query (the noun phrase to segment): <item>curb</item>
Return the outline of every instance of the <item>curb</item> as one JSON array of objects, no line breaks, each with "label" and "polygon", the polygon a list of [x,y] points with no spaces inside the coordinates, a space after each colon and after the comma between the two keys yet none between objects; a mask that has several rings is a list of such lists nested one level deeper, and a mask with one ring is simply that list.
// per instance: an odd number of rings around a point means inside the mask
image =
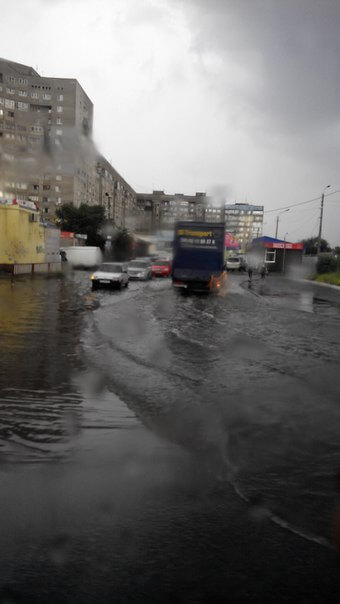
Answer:
[{"label": "curb", "polygon": [[[262,296],[258,293],[251,287],[249,287],[249,281],[247,280],[242,282],[241,282],[240,286],[246,291],[251,294],[259,298],[263,299],[263,296]],[[258,279],[257,281],[259,281]]]},{"label": "curb", "polygon": [[297,281],[299,281],[301,282],[319,286],[328,288],[339,292],[340,294],[340,286],[335,285],[316,281],[307,279],[301,279]]}]

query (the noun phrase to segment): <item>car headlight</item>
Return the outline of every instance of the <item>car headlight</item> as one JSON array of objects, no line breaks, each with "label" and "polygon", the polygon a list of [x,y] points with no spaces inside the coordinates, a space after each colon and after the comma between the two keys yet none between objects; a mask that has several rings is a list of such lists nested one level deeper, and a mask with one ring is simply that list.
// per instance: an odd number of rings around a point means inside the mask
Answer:
[{"label": "car headlight", "polygon": [[90,279],[93,280],[95,280],[97,278],[94,274],[92,275],[91,275]]}]

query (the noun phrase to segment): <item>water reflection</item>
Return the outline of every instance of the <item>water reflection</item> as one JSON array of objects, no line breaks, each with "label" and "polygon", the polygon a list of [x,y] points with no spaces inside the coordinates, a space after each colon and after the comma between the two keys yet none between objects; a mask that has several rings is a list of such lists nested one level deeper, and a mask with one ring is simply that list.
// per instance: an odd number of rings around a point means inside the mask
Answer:
[{"label": "water reflection", "polygon": [[79,366],[77,347],[83,323],[83,316],[80,312],[77,285],[72,279],[21,278],[14,281],[7,279],[0,280],[0,420],[0,439],[2,455],[21,456],[23,450],[30,451],[30,457],[49,452],[61,452],[63,447],[54,447],[58,443],[69,440],[78,430],[81,398],[71,382],[71,372]]}]

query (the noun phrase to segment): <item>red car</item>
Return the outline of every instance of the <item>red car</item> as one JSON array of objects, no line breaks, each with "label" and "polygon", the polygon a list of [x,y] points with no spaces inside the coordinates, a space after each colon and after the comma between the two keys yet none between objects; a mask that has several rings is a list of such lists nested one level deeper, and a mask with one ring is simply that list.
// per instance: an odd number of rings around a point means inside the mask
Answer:
[{"label": "red car", "polygon": [[152,263],[152,275],[155,277],[170,277],[172,272],[172,265],[170,261],[166,260],[160,260],[160,259]]}]

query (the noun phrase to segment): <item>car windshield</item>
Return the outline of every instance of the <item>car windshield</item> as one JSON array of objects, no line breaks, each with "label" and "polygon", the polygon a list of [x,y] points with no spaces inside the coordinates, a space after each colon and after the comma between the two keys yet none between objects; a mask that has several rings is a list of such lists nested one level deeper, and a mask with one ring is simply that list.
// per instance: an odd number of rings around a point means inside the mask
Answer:
[{"label": "car windshield", "polygon": [[105,263],[101,265],[100,264],[99,270],[104,272],[117,273],[123,272],[122,271],[122,265],[118,264]]},{"label": "car windshield", "polygon": [[147,263],[142,261],[132,261],[129,266],[132,268],[145,268],[147,267]]},{"label": "car windshield", "polygon": [[97,0],[10,0],[1,2],[0,123],[0,603],[100,604],[227,603],[340,603],[340,107],[340,0]]}]

